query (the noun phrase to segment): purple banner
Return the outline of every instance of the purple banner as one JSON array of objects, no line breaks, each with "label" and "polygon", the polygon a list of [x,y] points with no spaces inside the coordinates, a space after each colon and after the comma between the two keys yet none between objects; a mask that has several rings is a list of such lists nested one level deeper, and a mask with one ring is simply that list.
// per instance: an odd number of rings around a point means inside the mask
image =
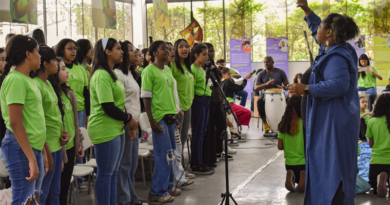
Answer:
[{"label": "purple banner", "polygon": [[357,53],[357,56],[360,57],[360,55],[365,54],[366,50],[365,49],[366,43],[365,39],[365,35],[361,35],[361,36],[355,39],[353,39],[349,41],[348,41],[355,49]]},{"label": "purple banner", "polygon": [[269,56],[273,57],[274,61],[274,67],[280,68],[280,69],[284,70],[288,78],[289,74],[289,71],[288,64],[289,66],[288,59],[289,61],[288,42],[288,38],[286,37],[281,37],[277,38],[269,37],[271,38],[267,38],[267,56]]},{"label": "purple banner", "polygon": [[[231,68],[232,68],[238,71],[243,78],[249,73],[252,71],[251,60],[251,39],[249,38],[244,38],[240,39],[230,39],[230,60]],[[252,87],[252,81],[248,80],[245,90],[248,92],[248,99],[251,99]]]}]

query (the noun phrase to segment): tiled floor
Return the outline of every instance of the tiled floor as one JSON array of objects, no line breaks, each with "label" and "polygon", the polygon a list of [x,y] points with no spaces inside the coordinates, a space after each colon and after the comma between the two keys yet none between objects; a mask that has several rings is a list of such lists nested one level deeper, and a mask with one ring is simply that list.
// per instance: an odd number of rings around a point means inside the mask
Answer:
[{"label": "tiled floor", "polygon": [[[248,141],[242,143],[237,147],[238,151],[234,156],[234,160],[229,162],[230,191],[239,191],[233,195],[237,203],[241,205],[266,205],[270,204],[285,205],[299,205],[303,204],[303,194],[295,193],[290,193],[284,188],[285,178],[285,168],[283,155],[282,151],[278,156],[278,151],[276,146],[277,140],[270,140],[262,136],[261,128],[257,128],[257,119],[252,118],[251,128],[243,127],[243,136],[248,136]],[[218,205],[221,201],[221,195],[225,190],[225,161],[220,161],[213,175],[207,176],[197,176],[194,180],[196,185],[190,189],[184,190],[180,196],[175,197],[175,201],[169,204],[184,205]],[[355,202],[356,205],[390,205],[390,198],[379,198],[371,194],[356,195]],[[145,189],[142,182],[136,182],[136,191],[140,200],[147,200],[148,193],[149,189]],[[83,191],[80,195],[79,204],[93,204],[93,195],[88,195]],[[255,176],[253,176],[256,171],[261,171]],[[252,177],[254,178],[248,182],[246,180]],[[269,163],[269,166],[263,166]],[[147,185],[150,187],[150,181]],[[230,204],[234,204],[231,200]]]}]

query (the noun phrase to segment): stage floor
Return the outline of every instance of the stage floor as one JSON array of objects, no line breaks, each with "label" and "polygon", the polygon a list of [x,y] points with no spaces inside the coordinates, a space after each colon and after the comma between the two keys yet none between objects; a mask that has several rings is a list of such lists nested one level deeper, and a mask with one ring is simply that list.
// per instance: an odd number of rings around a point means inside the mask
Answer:
[{"label": "stage floor", "polygon": [[[247,136],[248,140],[233,148],[237,148],[238,152],[234,155],[234,161],[229,161],[230,183],[230,189],[237,203],[241,205],[268,205],[272,204],[283,205],[298,205],[303,204],[303,194],[295,193],[291,193],[285,189],[284,185],[286,172],[284,162],[283,152],[279,152],[277,148],[277,140],[271,140],[263,137],[262,132],[262,128],[257,128],[257,119],[252,118],[250,128],[243,126],[243,136]],[[213,175],[208,175],[204,176],[198,175],[194,180],[196,185],[186,190],[183,190],[181,195],[177,196],[173,202],[168,204],[187,205],[218,205],[221,201],[221,195],[225,190],[225,161],[219,161]],[[370,193],[355,196],[355,205],[390,205],[390,198],[380,198]],[[140,200],[147,200],[149,189],[145,189],[142,182],[136,182],[136,191]],[[80,194],[79,200],[79,204],[93,204],[93,192],[88,196],[85,191]],[[187,162],[188,156],[186,150],[184,155]],[[146,184],[150,188],[150,181]],[[231,200],[230,204],[234,204]]]}]

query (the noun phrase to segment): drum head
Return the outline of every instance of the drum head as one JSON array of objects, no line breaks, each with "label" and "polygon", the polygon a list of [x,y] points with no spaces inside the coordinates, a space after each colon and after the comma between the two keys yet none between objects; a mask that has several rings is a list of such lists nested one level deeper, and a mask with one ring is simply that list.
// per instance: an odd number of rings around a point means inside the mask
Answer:
[{"label": "drum head", "polygon": [[276,93],[283,92],[283,89],[279,88],[270,88],[266,90],[266,93]]}]

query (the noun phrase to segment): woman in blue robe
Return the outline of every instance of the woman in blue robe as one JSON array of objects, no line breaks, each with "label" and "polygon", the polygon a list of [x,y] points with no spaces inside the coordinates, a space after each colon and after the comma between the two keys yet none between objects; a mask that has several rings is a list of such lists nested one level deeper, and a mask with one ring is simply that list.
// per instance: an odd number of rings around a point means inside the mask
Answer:
[{"label": "woman in blue robe", "polygon": [[[357,154],[359,127],[359,101],[357,89],[357,64],[358,60],[355,49],[346,41],[351,39],[359,34],[359,29],[352,18],[338,14],[331,14],[321,21],[307,5],[307,1],[299,1],[298,6],[305,11],[307,21],[317,41],[323,48],[314,61],[308,84],[292,84],[287,86],[292,94],[307,94],[306,125],[306,182],[305,205],[322,205],[339,204],[350,205],[354,203],[357,168]],[[316,23],[318,29],[312,29]]]}]

